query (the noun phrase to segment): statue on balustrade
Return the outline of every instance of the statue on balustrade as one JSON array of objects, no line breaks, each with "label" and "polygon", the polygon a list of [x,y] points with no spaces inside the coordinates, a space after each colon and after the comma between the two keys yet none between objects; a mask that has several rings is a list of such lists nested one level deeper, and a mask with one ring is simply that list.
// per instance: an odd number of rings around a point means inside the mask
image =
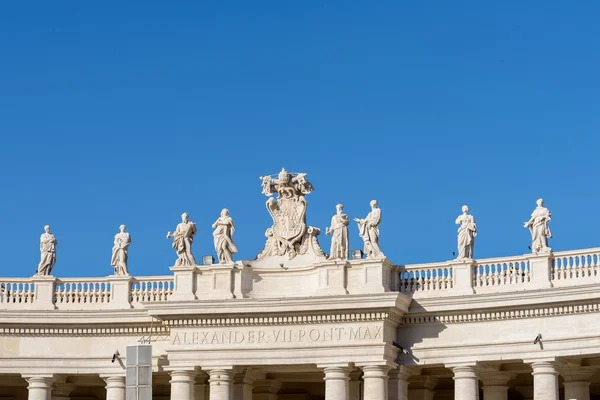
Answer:
[{"label": "statue on balustrade", "polygon": [[187,213],[182,214],[182,215],[182,222],[178,224],[174,233],[168,232],[167,234],[167,238],[173,238],[173,242],[172,247],[176,250],[178,257],[175,266],[193,266],[197,265],[194,257],[192,253],[192,243],[197,231],[196,224],[190,221]]},{"label": "statue on balustrade", "polygon": [[221,264],[226,264],[233,263],[233,254],[238,252],[238,251],[232,240],[232,236],[235,230],[233,220],[229,215],[229,209],[223,209],[219,217],[211,227],[215,229],[213,233],[215,249],[216,250],[218,259]]},{"label": "statue on balustrade", "polygon": [[368,258],[383,258],[385,257],[379,246],[379,226],[382,216],[381,211],[376,200],[370,201],[371,210],[365,219],[360,219],[356,218],[354,219],[358,224],[360,237],[364,240],[364,252]]},{"label": "statue on balustrade", "polygon": [[56,247],[58,244],[58,242],[53,234],[51,233],[49,224],[44,227],[45,233],[41,234],[40,241],[41,261],[40,261],[36,275],[45,276],[50,275],[54,266],[56,262]]},{"label": "statue on balustrade", "polygon": [[339,203],[336,207],[336,215],[333,216],[331,220],[331,226],[326,229],[326,235],[332,237],[331,247],[329,259],[339,259],[344,260],[348,259],[349,243],[348,227],[349,221],[347,214],[342,213],[343,209],[343,205]]},{"label": "statue on balustrade", "polygon": [[129,275],[128,270],[128,249],[131,243],[131,239],[130,234],[126,230],[126,226],[124,225],[119,226],[120,232],[115,235],[114,240],[114,245],[112,249],[111,265],[114,267],[114,275],[121,275],[125,276]]},{"label": "statue on balustrade", "polygon": [[543,199],[537,199],[537,207],[533,212],[529,221],[524,224],[524,228],[529,228],[532,238],[532,244],[531,248],[533,253],[546,253],[551,252],[551,248],[548,247],[548,239],[552,237],[550,229],[548,225],[551,220],[551,213],[544,205]]},{"label": "statue on balustrade", "polygon": [[458,217],[455,222],[457,224],[461,226],[458,229],[458,255],[457,259],[473,259],[474,255],[474,241],[477,234],[477,228],[475,220],[473,216],[468,214],[469,210],[468,206],[464,205],[462,209],[463,214]]}]

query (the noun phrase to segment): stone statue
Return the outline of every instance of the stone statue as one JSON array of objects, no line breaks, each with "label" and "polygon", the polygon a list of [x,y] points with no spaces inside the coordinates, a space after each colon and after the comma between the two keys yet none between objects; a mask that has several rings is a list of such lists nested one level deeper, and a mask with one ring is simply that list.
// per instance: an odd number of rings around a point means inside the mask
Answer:
[{"label": "stone statue", "polygon": [[381,258],[385,257],[381,251],[379,245],[379,229],[378,227],[381,221],[382,216],[376,200],[370,201],[371,210],[365,219],[360,219],[356,218],[354,219],[358,224],[360,237],[364,240],[364,252],[368,258]]},{"label": "stone statue", "polygon": [[55,237],[50,231],[50,227],[51,226],[47,225],[44,227],[45,233],[41,234],[40,241],[41,261],[40,261],[36,275],[46,276],[50,275],[54,266],[56,262],[56,246],[59,244]]},{"label": "stone statue", "polygon": [[340,259],[344,260],[348,259],[349,243],[348,227],[349,221],[347,214],[342,213],[343,209],[343,205],[339,203],[336,207],[336,215],[332,217],[330,227],[326,228],[326,236],[332,236],[331,248],[329,258],[332,259]]},{"label": "stone statue", "polygon": [[170,231],[167,234],[167,238],[173,238],[173,242],[172,247],[176,250],[178,257],[175,266],[193,266],[197,265],[194,257],[192,253],[192,243],[197,230],[195,223],[191,222],[187,213],[182,214],[182,222],[176,226],[176,230],[172,235]]},{"label": "stone statue", "polygon": [[233,263],[232,255],[235,253],[239,252],[238,251],[232,240],[232,236],[235,230],[233,221],[229,214],[229,209],[223,209],[220,216],[211,227],[215,229],[213,233],[215,249],[216,250],[218,259],[221,264]]},{"label": "stone statue", "polygon": [[[313,186],[306,179],[306,173],[290,173],[283,168],[278,175],[259,177],[262,181],[262,193],[270,198],[266,202],[267,208],[273,220],[273,226],[266,232],[267,242],[264,249],[256,258],[260,260],[268,256],[287,256],[290,260],[299,255],[309,255],[319,258],[325,257],[318,243],[317,237],[320,233],[319,228],[308,229],[306,222],[306,216],[307,204],[305,196],[313,191]],[[277,193],[277,199],[270,197]]]},{"label": "stone statue", "polygon": [[551,252],[551,248],[548,247],[548,239],[552,237],[552,235],[548,224],[551,220],[551,215],[549,210],[544,207],[543,199],[537,199],[537,207],[533,212],[529,221],[524,223],[524,227],[529,228],[532,238],[532,243],[531,248],[533,253],[544,253]]},{"label": "stone statue", "polygon": [[125,231],[127,227],[124,225],[119,226],[120,232],[115,235],[114,240],[114,245],[112,249],[111,265],[114,267],[114,275],[121,275],[125,276],[129,275],[128,270],[128,249],[131,243],[131,238],[129,233]]},{"label": "stone statue", "polygon": [[458,229],[458,255],[457,259],[473,259],[474,251],[474,240],[477,233],[477,228],[475,220],[473,216],[468,214],[469,210],[468,206],[464,205],[462,209],[463,214],[458,217],[455,222],[457,224],[461,226]]}]

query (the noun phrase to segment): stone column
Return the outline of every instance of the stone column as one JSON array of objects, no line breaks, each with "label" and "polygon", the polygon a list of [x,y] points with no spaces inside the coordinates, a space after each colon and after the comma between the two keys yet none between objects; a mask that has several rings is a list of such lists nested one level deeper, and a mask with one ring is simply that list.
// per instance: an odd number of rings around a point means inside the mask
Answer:
[{"label": "stone column", "polygon": [[254,400],[278,400],[278,393],[281,388],[282,384],[276,380],[270,379],[262,379],[264,380],[257,381],[254,385],[253,397],[251,398]]},{"label": "stone column", "polygon": [[558,372],[557,367],[554,361],[537,361],[530,363],[533,369],[534,385],[534,400],[559,400],[558,383]]},{"label": "stone column", "polygon": [[455,388],[455,398],[463,400],[479,400],[479,394],[477,367],[474,365],[461,365],[452,367],[451,368],[454,374]]},{"label": "stone column", "polygon": [[124,376],[102,376],[101,378],[105,381],[106,395],[106,400],[126,400],[126,382]]},{"label": "stone column", "polygon": [[399,366],[397,369],[391,370],[389,374],[388,389],[388,400],[408,400],[408,379],[411,374],[410,370],[404,366]]},{"label": "stone column", "polygon": [[390,367],[386,365],[371,365],[362,367],[363,373],[363,380],[364,384],[363,393],[363,400],[387,400],[388,392],[388,374]]},{"label": "stone column", "polygon": [[171,400],[194,400],[195,371],[191,370],[176,370],[170,372],[171,380],[170,379],[171,389]]},{"label": "stone column", "polygon": [[503,371],[492,371],[492,372],[481,373],[481,379],[483,383],[483,396],[485,400],[508,400],[508,382],[515,377],[514,375]]},{"label": "stone column", "polygon": [[212,369],[208,371],[209,375],[210,394],[209,396],[210,400],[230,400],[232,396],[233,371],[230,369]]},{"label": "stone column", "polygon": [[433,398],[436,393],[435,388],[437,385],[438,380],[435,376],[421,375],[414,375],[409,378],[409,382],[408,399],[413,400],[433,400]]},{"label": "stone column", "polygon": [[361,371],[359,370],[355,370],[349,374],[350,381],[349,382],[349,400],[361,400],[362,387],[362,383],[360,379]]},{"label": "stone column", "polygon": [[589,367],[571,366],[567,367],[561,368],[560,372],[564,379],[565,396],[565,400],[590,400],[590,380],[597,370]]},{"label": "stone column", "polygon": [[324,379],[325,381],[325,400],[349,400],[349,375],[350,369],[347,367],[332,366],[323,368],[325,375]]},{"label": "stone column", "polygon": [[233,399],[238,400],[252,400],[254,387],[253,384],[255,380],[255,377],[250,370],[247,370],[242,373],[238,373],[234,375],[233,382]]},{"label": "stone column", "polygon": [[207,375],[203,371],[196,376],[196,382],[194,385],[194,400],[208,400],[209,398],[207,379]]},{"label": "stone column", "polygon": [[28,400],[46,400],[51,399],[52,385],[54,381],[54,377],[48,376],[24,376],[28,383]]}]

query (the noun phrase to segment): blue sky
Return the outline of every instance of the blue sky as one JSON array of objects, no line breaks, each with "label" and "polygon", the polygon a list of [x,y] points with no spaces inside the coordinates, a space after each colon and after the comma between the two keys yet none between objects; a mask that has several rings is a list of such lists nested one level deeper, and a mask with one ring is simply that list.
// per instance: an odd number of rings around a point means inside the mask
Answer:
[{"label": "blue sky", "polygon": [[[351,218],[366,216],[371,198],[378,200],[383,212],[381,248],[395,264],[450,260],[456,247],[456,219],[463,204],[468,204],[479,225],[475,258],[523,254],[530,243],[529,231],[522,227],[541,196],[553,214],[551,247],[560,250],[600,246],[598,200],[600,104],[600,52],[598,48],[600,3],[559,1],[450,2],[442,1],[405,2],[384,0],[375,2],[360,1],[78,2],[4,2],[0,7],[0,166],[3,172],[0,217],[0,246],[3,276],[32,276],[39,261],[39,236],[48,223],[59,240],[56,276],[104,276],[111,273],[110,258],[113,236],[123,222],[131,233],[130,270],[133,275],[167,274],[176,257],[165,232],[173,230],[185,210],[199,226],[194,251],[197,257],[214,253],[210,226],[226,206],[236,222],[237,259],[252,259],[264,247],[264,230],[271,225],[258,177],[282,169],[306,172],[317,190],[308,196],[308,223],[324,230],[340,202]],[[351,227],[351,248],[363,247],[354,223]],[[330,241],[323,233],[320,244],[328,251]]]}]

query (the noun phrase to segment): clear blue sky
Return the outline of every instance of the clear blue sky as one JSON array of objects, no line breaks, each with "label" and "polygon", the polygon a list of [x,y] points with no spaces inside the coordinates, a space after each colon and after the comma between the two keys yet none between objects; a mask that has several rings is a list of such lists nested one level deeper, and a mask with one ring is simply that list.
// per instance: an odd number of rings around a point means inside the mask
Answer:
[{"label": "clear blue sky", "polygon": [[[0,218],[1,276],[32,276],[39,261],[39,237],[48,223],[59,240],[56,276],[104,276],[111,273],[110,258],[113,236],[123,222],[131,233],[130,270],[134,275],[169,274],[176,257],[165,232],[173,230],[185,210],[198,225],[195,255],[214,254],[211,225],[225,206],[236,222],[237,259],[251,259],[263,248],[265,229],[271,225],[258,177],[282,169],[307,172],[316,189],[309,197],[308,223],[324,230],[340,202],[351,218],[366,216],[370,199],[378,199],[383,212],[381,249],[397,264],[449,260],[456,247],[456,219],[463,204],[468,204],[480,227],[475,250],[476,258],[524,254],[531,237],[523,226],[541,195],[553,214],[551,247],[560,250],[599,246],[600,98],[600,3],[591,1],[426,1],[416,2],[372,1],[65,2],[3,2],[0,8],[0,164],[2,175]],[[363,247],[354,223],[351,227],[351,248]],[[328,252],[330,241],[323,233],[320,243]]]}]

